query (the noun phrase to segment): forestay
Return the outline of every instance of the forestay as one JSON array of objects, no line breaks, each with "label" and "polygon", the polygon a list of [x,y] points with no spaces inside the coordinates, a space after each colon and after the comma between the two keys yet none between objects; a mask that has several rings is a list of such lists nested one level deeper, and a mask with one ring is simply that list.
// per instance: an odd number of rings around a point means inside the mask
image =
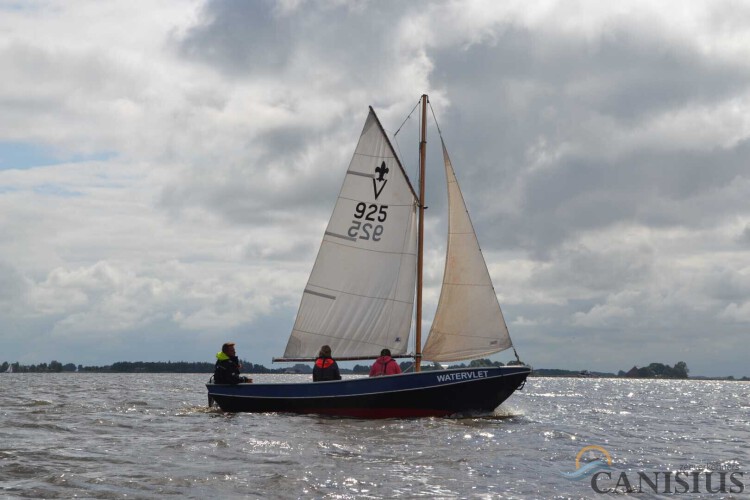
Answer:
[{"label": "forestay", "polygon": [[435,361],[450,361],[477,358],[510,348],[512,344],[482,253],[451,163],[444,143],[443,152],[448,188],[449,214],[449,231],[445,270],[440,298],[429,336],[423,352],[423,359]]},{"label": "forestay", "polygon": [[394,355],[406,353],[413,310],[416,272],[417,228],[417,198],[374,112],[371,109],[347,172],[307,285],[304,290],[296,321],[284,354],[284,358],[315,358],[321,345],[330,345],[336,358],[378,356],[382,348],[389,348]]}]

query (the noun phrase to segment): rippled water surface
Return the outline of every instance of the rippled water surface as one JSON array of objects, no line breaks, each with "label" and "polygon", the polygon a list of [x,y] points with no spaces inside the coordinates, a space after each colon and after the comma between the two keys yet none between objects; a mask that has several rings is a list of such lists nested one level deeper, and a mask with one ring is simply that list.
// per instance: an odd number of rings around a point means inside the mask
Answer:
[{"label": "rippled water surface", "polygon": [[[530,378],[524,390],[516,393],[491,417],[468,419],[361,420],[272,414],[226,414],[206,407],[205,375],[149,374],[13,374],[0,374],[0,497],[151,498],[164,495],[198,498],[267,497],[276,498],[414,498],[598,498],[588,480],[573,481],[560,474],[576,470],[576,454],[586,445],[599,445],[611,454],[615,471],[669,471],[696,464],[717,464],[743,471],[746,490],[750,491],[750,382],[737,382]],[[256,381],[293,379],[298,376],[255,375]],[[729,493],[712,497],[734,497]]]}]

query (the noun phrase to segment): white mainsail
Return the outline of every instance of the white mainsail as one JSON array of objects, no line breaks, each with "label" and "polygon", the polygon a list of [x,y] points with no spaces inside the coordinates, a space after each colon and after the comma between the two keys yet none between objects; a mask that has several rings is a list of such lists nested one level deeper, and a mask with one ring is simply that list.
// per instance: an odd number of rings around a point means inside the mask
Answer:
[{"label": "white mainsail", "polygon": [[443,143],[443,150],[449,201],[449,224],[447,253],[441,295],[427,342],[423,350],[423,359],[434,361],[452,361],[482,357],[510,348],[512,344],[485,262],[447,151]]},{"label": "white mainsail", "polygon": [[323,344],[331,345],[335,358],[378,356],[382,348],[389,348],[394,355],[406,353],[413,311],[416,274],[417,232],[417,198],[374,112],[371,109],[349,166],[310,277],[304,291],[295,324],[284,353],[284,358],[314,358]]}]

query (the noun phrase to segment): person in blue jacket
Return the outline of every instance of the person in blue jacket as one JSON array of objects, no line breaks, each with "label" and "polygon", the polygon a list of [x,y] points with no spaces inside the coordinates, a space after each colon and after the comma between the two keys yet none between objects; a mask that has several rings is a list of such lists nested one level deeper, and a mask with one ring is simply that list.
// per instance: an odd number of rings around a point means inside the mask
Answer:
[{"label": "person in blue jacket", "polygon": [[222,345],[222,350],[216,354],[217,360],[215,366],[215,370],[213,379],[215,384],[235,384],[252,382],[252,379],[240,375],[240,371],[242,367],[236,354],[234,342],[227,342]]}]

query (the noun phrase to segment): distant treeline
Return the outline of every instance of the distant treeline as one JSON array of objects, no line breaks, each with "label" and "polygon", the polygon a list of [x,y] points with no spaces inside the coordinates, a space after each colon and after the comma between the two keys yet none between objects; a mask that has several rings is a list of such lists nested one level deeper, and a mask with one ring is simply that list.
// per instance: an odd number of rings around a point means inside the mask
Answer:
[{"label": "distant treeline", "polygon": [[533,369],[531,376],[546,377],[604,377],[613,378],[617,376],[614,373],[602,372],[590,372],[586,370],[581,371],[560,369],[549,369],[542,368],[538,369]]},{"label": "distant treeline", "polygon": [[684,361],[680,361],[672,367],[661,363],[652,363],[646,367],[639,368],[635,366],[627,372],[619,371],[617,375],[621,377],[638,378],[657,378],[680,379],[687,379],[689,371],[687,365]]},{"label": "distant treeline", "polygon": [[[204,362],[167,361],[151,362],[116,362],[111,365],[97,366],[76,365],[72,363],[63,364],[54,360],[48,363],[42,363],[35,365],[26,365],[4,362],[0,365],[0,373],[5,372],[11,367],[13,372],[22,373],[48,373],[71,372],[109,373],[214,373],[214,363]],[[558,369],[534,369],[531,376],[548,377],[610,377],[687,379],[689,371],[686,362],[678,362],[673,366],[657,363],[652,363],[644,368],[633,367],[627,372],[620,370],[618,374],[602,372],[577,371]],[[266,374],[312,374],[312,364],[298,364],[276,368],[267,368],[266,366],[241,360],[243,373]],[[468,365],[463,363],[448,366],[449,369],[458,368],[492,366],[503,366],[503,363],[486,359],[472,360]],[[363,365],[357,364],[351,369],[342,367],[340,371],[345,374],[368,374],[370,369],[370,364]],[[401,370],[406,373],[413,371],[413,361],[400,362]],[[422,371],[443,370],[440,364],[422,364]],[[728,377],[695,377],[723,380],[736,380],[732,375]],[[750,379],[745,376],[738,380],[746,381]],[[516,364],[512,361],[509,365]]]},{"label": "distant treeline", "polygon": [[3,362],[0,366],[0,372],[6,372],[10,366],[13,372],[72,372],[76,371],[77,367],[74,363],[63,364],[54,360],[49,363],[41,363],[37,365],[22,365],[17,362],[13,363]]},{"label": "distant treeline", "polygon": [[635,366],[626,372],[621,370],[615,375],[614,373],[582,371],[576,371],[557,369],[535,369],[531,375],[546,377],[617,377],[640,378],[659,378],[682,379],[688,378],[689,370],[685,362],[680,361],[672,367],[661,363],[652,363],[646,367],[639,368]]},{"label": "distant treeline", "polygon": [[[589,377],[612,378],[618,377],[631,378],[653,378],[676,379],[688,379],[689,369],[685,362],[681,361],[672,366],[660,363],[652,363],[644,367],[640,367],[635,366],[628,371],[619,370],[618,374],[602,372],[577,371],[558,369],[534,369],[531,375],[542,377]],[[748,381],[750,378],[746,376],[736,380],[734,376],[726,377],[694,377],[694,379],[735,380]]]},{"label": "distant treeline", "polygon": [[[41,363],[37,365],[21,365],[17,363],[12,363],[12,371],[21,373],[28,372],[40,373],[75,372],[88,372],[101,373],[105,372],[118,373],[214,373],[214,363],[204,362],[187,362],[183,361],[175,362],[170,361],[162,362],[128,362],[124,361],[102,366],[90,366],[76,365],[72,363],[64,364],[54,360],[49,363]],[[299,364],[277,368],[268,368],[263,365],[251,363],[245,360],[240,360],[243,366],[242,373],[269,374],[312,374],[312,364]],[[369,374],[370,365],[357,365],[351,369],[345,368],[340,369],[341,373],[356,374]],[[495,366],[503,366],[502,362],[494,362],[488,359],[472,360],[468,367]],[[409,361],[400,363],[402,371],[406,372],[413,371],[413,362]],[[426,371],[430,370],[443,369],[438,365],[423,365],[422,369]],[[0,366],[0,372],[7,371],[9,363],[5,362]],[[448,368],[465,368],[466,364],[452,365]]]}]

